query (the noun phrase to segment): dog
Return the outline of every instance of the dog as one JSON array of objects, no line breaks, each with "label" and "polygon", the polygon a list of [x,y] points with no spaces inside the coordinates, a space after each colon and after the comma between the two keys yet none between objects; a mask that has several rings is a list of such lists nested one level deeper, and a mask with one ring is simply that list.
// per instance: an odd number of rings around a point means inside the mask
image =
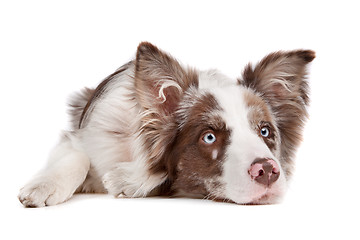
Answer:
[{"label": "dog", "polygon": [[293,169],[296,150],[302,139],[302,131],[308,115],[307,110],[309,103],[309,84],[307,78],[307,66],[315,57],[315,52],[311,50],[278,51],[268,55],[255,65],[248,63],[239,79],[229,78],[216,70],[200,71],[193,68],[182,66],[175,58],[148,42],[141,42],[138,47],[135,59],[124,65],[104,80],[94,89],[86,88],[73,96],[69,102],[72,131],[64,131],[59,142],[50,154],[47,166],[20,190],[18,198],[25,207],[41,207],[59,204],[71,198],[74,193],[108,193],[118,197],[134,198],[152,196],[167,196],[201,198],[243,204],[269,204],[278,203],[284,194]]}]

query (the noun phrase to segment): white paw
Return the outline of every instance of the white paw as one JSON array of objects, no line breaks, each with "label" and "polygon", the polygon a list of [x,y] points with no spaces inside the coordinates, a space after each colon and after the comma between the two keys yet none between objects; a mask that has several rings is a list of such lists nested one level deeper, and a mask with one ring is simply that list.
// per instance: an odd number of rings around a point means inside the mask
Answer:
[{"label": "white paw", "polygon": [[36,181],[28,184],[20,190],[18,197],[21,203],[26,207],[41,207],[55,205],[63,202],[67,200],[71,195],[66,191],[55,183],[51,181]]},{"label": "white paw", "polygon": [[128,182],[127,182],[119,176],[115,177],[111,172],[107,174],[106,173],[103,179],[103,184],[106,189],[107,189],[108,193],[116,197],[121,198],[138,197],[135,195],[136,191],[137,190],[130,186]]},{"label": "white paw", "polygon": [[148,172],[140,171],[134,173],[127,171],[123,168],[119,167],[109,172],[103,176],[103,184],[108,192],[116,197],[123,198],[139,198],[148,196],[154,188],[158,186],[166,179],[164,175],[161,174],[157,175],[149,175]]}]

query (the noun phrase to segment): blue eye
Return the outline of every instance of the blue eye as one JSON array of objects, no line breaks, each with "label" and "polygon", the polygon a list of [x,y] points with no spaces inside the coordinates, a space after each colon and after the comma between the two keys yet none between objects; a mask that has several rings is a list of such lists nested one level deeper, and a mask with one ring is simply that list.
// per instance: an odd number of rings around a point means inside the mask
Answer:
[{"label": "blue eye", "polygon": [[208,144],[211,144],[215,142],[216,140],[216,138],[214,134],[212,133],[208,133],[203,137],[203,141]]},{"label": "blue eye", "polygon": [[267,127],[262,127],[260,131],[261,136],[266,138],[270,136],[270,129]]}]

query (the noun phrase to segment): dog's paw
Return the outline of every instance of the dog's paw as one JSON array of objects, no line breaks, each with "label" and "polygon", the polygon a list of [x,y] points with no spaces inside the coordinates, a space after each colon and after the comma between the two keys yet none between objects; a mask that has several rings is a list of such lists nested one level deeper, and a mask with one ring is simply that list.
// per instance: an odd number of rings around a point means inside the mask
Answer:
[{"label": "dog's paw", "polygon": [[37,181],[28,184],[20,190],[18,197],[21,203],[26,207],[41,207],[55,205],[61,203],[65,201],[70,197],[68,193],[63,189],[55,183],[51,181]]},{"label": "dog's paw", "polygon": [[118,198],[125,198],[138,197],[140,196],[136,196],[136,188],[133,187],[127,182],[119,176],[115,176],[110,172],[103,177],[103,184],[108,193]]},{"label": "dog's paw", "polygon": [[160,174],[158,175],[150,175],[145,171],[138,171],[134,173],[129,172],[126,168],[119,166],[119,167],[109,172],[103,176],[103,184],[106,189],[108,193],[120,198],[139,198],[149,196],[150,193],[166,179],[165,175]]}]

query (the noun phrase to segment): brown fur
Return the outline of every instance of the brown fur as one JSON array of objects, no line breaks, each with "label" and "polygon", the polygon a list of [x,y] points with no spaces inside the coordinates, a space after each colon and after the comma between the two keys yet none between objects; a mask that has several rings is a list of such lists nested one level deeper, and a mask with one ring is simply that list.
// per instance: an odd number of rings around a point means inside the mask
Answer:
[{"label": "brown fur", "polygon": [[[174,141],[167,149],[165,154],[164,163],[167,167],[169,174],[169,180],[172,184],[172,194],[182,190],[187,193],[194,194],[209,195],[209,189],[220,189],[221,183],[216,180],[222,173],[222,165],[226,148],[229,143],[230,131],[226,129],[226,126],[221,117],[216,114],[221,109],[213,96],[209,94],[206,95],[190,97],[194,100],[190,113],[187,117],[186,122],[181,123],[181,128],[178,132]],[[213,132],[216,136],[216,140],[213,144],[209,145],[203,142],[203,136],[209,132]],[[212,153],[215,148],[218,152],[216,159],[212,159]],[[179,117],[180,121],[184,120]]]},{"label": "brown fur", "polygon": [[281,158],[282,164],[288,176],[291,172],[292,166],[292,162],[296,149],[301,141],[302,137],[302,130],[306,117],[308,116],[306,107],[309,103],[308,88],[308,83],[306,80],[306,65],[315,58],[315,53],[310,50],[299,50],[288,52],[276,52],[269,55],[263,59],[253,68],[251,64],[246,67],[241,78],[238,83],[253,89],[260,94],[263,99],[269,104],[276,118],[277,125],[280,131],[281,145]]},{"label": "brown fur", "polygon": [[[135,82],[136,96],[142,109],[142,119],[141,134],[145,135],[147,140],[145,143],[150,152],[149,163],[151,167],[151,171],[155,173],[167,171],[163,164],[159,164],[167,146],[172,140],[176,131],[177,126],[175,122],[174,113],[185,91],[192,86],[198,86],[198,75],[194,70],[182,68],[178,62],[169,55],[161,51],[150,43],[144,42],[139,45],[136,57],[135,74]],[[160,87],[164,84],[169,84],[166,88],[162,89],[164,96],[159,96]]]},{"label": "brown fur", "polygon": [[[315,58],[314,52],[307,50],[273,53],[267,56],[253,68],[250,64],[246,67],[238,86],[228,78],[215,71],[200,73],[192,69],[183,68],[174,58],[147,42],[143,42],[138,47],[136,59],[123,66],[100,83],[96,89],[85,89],[73,98],[70,105],[73,131],[66,131],[61,141],[52,154],[47,168],[20,192],[19,199],[26,206],[42,206],[60,203],[69,198],[74,192],[108,192],[116,196],[139,197],[161,194],[187,194],[240,203],[271,203],[283,194],[286,182],[285,176],[289,175],[295,150],[301,139],[302,126],[307,115],[306,107],[309,102],[305,65]],[[199,74],[210,82],[204,84],[204,88],[199,89]],[[269,136],[263,137],[260,131],[263,126],[270,130]],[[249,109],[244,109],[242,98],[230,94],[242,94]],[[214,134],[213,138],[203,139],[209,133]],[[259,138],[251,132],[251,128],[258,134]],[[270,186],[277,179],[277,184]]]},{"label": "brown fur", "polygon": [[[244,93],[244,98],[249,109],[248,118],[253,130],[257,133],[260,138],[262,138],[272,152],[274,153],[277,148],[278,143],[279,139],[278,139],[276,126],[274,121],[274,117],[265,101],[259,96],[251,91],[249,91]],[[260,133],[261,127],[268,127],[270,130],[270,136],[267,138],[263,138]]]},{"label": "brown fur", "polygon": [[[138,99],[141,105],[145,110],[155,108],[161,113],[165,113],[165,115],[171,115],[176,108],[184,91],[191,86],[197,86],[198,84],[197,73],[191,69],[184,70],[177,61],[169,55],[161,51],[153,45],[146,42],[144,42],[139,45],[136,57],[135,78],[135,87]],[[174,85],[169,87],[164,90],[166,101],[158,96],[161,84],[165,81],[169,81]]]}]

